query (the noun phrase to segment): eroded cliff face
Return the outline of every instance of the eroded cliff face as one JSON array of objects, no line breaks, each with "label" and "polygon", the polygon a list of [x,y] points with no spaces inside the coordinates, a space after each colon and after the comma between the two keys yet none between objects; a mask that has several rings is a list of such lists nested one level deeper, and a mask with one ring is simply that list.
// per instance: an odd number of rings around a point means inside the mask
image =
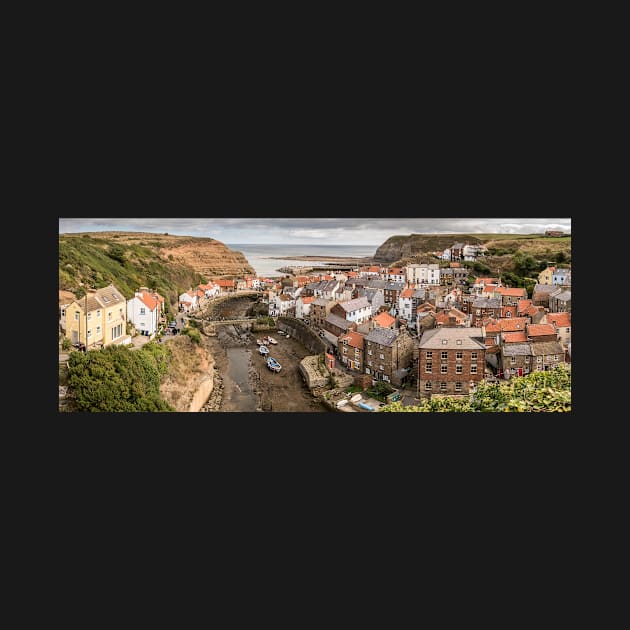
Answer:
[{"label": "eroded cliff face", "polygon": [[172,243],[162,249],[163,255],[167,258],[172,255],[174,259],[191,267],[203,275],[208,277],[221,276],[232,276],[255,275],[255,271],[242,253],[230,249],[221,242],[214,239],[200,239],[190,242]]},{"label": "eroded cliff face", "polygon": [[[374,262],[381,262],[390,263],[405,259],[416,259],[429,255],[429,253],[439,249],[443,250],[459,240],[463,240],[470,244],[481,243],[480,239],[470,235],[433,235],[411,234],[409,235],[397,235],[391,237],[376,250],[374,257]],[[424,260],[418,260],[418,262],[424,262]],[[430,256],[426,260],[430,260]]]},{"label": "eroded cliff face", "polygon": [[213,373],[214,359],[203,342],[201,346],[193,343],[189,337],[184,335],[179,335],[163,343],[168,343],[171,350],[171,356],[168,373],[164,376],[160,385],[160,395],[178,412],[198,412],[213,391]]}]

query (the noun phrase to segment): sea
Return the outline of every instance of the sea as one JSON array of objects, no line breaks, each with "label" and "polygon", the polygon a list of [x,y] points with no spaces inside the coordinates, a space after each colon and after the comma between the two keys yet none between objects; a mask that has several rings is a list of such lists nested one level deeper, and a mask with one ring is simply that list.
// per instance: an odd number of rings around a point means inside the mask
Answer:
[{"label": "sea", "polygon": [[[261,277],[276,277],[284,275],[277,271],[278,268],[288,266],[310,266],[316,264],[325,264],[325,260],[315,261],[305,261],[295,260],[294,256],[331,256],[372,257],[379,245],[312,244],[292,244],[288,243],[276,244],[242,244],[225,242],[226,246],[233,250],[242,252],[250,264],[255,270],[257,275]],[[274,259],[270,257],[282,257],[282,259]]]}]

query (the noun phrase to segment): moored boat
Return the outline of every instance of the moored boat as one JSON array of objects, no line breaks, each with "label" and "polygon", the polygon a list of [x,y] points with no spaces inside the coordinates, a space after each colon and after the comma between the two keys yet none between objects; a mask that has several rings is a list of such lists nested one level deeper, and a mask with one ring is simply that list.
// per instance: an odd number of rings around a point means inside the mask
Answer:
[{"label": "moored boat", "polygon": [[259,348],[259,352],[261,355],[265,355],[269,354],[269,350],[265,345],[261,345]]},{"label": "moored boat", "polygon": [[271,370],[275,372],[279,372],[281,369],[281,365],[272,357],[268,357],[267,360],[267,365]]},{"label": "moored boat", "polygon": [[278,343],[274,338],[270,337],[268,337],[267,340],[269,344],[276,345]]},{"label": "moored boat", "polygon": [[260,345],[264,345],[264,344],[263,340],[259,339],[256,340],[257,345],[262,346]]}]

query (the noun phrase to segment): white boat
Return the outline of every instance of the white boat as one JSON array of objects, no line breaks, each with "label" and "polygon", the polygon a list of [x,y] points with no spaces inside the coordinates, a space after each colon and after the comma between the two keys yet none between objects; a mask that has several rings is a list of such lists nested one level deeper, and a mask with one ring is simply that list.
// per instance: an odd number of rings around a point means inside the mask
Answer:
[{"label": "white boat", "polygon": [[337,408],[340,408],[348,404],[348,400],[347,399],[343,399],[339,401],[338,401],[336,405]]},{"label": "white boat", "polygon": [[259,348],[259,352],[261,355],[265,355],[269,354],[269,350],[265,345],[261,345]]},{"label": "white boat", "polygon": [[271,370],[275,372],[279,372],[281,369],[281,365],[272,357],[268,357],[267,360],[267,365]]},{"label": "white boat", "polygon": [[357,394],[353,396],[352,395],[351,402],[356,403],[357,403],[362,400],[362,396],[361,394]]},{"label": "white boat", "polygon": [[260,346],[263,345],[264,345],[262,340],[261,339],[257,339],[256,342],[256,344]]},{"label": "white boat", "polygon": [[270,337],[268,337],[267,340],[269,344],[276,345],[278,343],[274,338]]}]

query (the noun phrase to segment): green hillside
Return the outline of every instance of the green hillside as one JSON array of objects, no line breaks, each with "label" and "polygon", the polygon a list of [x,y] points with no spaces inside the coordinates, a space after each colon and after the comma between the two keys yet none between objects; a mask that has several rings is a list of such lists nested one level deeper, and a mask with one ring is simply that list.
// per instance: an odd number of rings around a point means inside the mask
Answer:
[{"label": "green hillside", "polygon": [[178,295],[192,286],[208,281],[203,276],[190,267],[162,258],[158,250],[150,244],[136,244],[120,243],[114,238],[101,238],[85,235],[80,237],[59,235],[59,289],[70,290],[80,298],[85,292],[83,285],[98,289],[114,283],[128,300],[141,285],[156,290],[174,307],[177,303]]}]

